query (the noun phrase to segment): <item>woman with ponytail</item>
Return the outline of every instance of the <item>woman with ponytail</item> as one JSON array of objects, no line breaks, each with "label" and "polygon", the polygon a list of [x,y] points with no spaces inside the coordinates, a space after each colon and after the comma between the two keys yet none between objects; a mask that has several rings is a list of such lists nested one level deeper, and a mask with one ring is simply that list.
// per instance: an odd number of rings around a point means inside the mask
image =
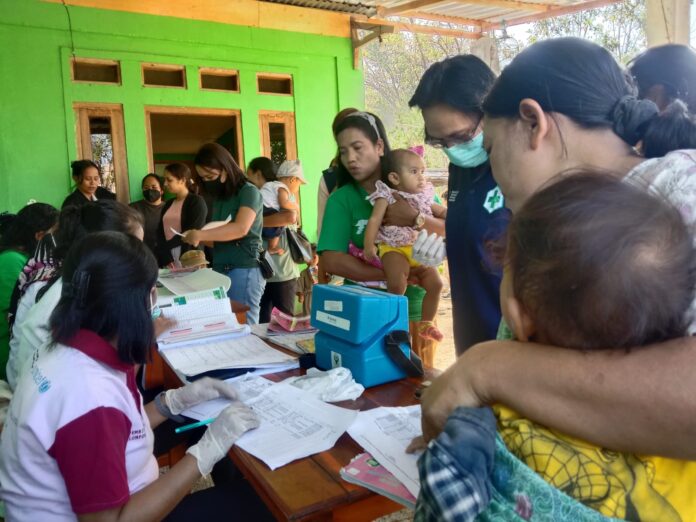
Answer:
[{"label": "woman with ponytail", "polygon": [[[529,197],[564,171],[583,168],[609,173],[665,196],[679,211],[696,239],[696,150],[677,150],[681,144],[670,137],[671,125],[677,114],[661,113],[652,101],[638,99],[632,83],[606,49],[578,38],[561,38],[536,43],[519,54],[503,71],[484,102],[484,146],[490,157],[492,172],[514,215]],[[476,406],[499,403],[540,424],[612,451],[671,457],[686,460],[696,459],[694,440],[696,436],[696,343],[692,336],[659,344],[651,349],[610,349],[589,353],[560,349],[539,343],[495,341],[475,345],[429,387],[422,397],[424,437],[429,440],[441,431],[450,412],[459,406]],[[657,457],[651,457],[654,487],[663,488],[680,475]],[[667,156],[646,160],[635,148],[640,141],[648,151],[658,137]],[[693,491],[690,498],[682,498],[677,502],[692,502]],[[696,324],[692,323],[688,333],[696,332]]]},{"label": "woman with ponytail", "polygon": [[48,342],[48,333],[47,326],[48,318],[60,298],[61,284],[60,278],[63,260],[73,243],[90,232],[107,231],[117,231],[127,233],[139,238],[143,239],[143,223],[141,215],[134,209],[113,200],[101,200],[97,202],[88,202],[80,206],[67,206],[60,212],[57,229],[50,238],[46,236],[46,242],[50,241],[50,246],[44,245],[45,249],[37,249],[36,256],[26,266],[40,266],[44,269],[34,271],[20,288],[22,293],[18,302],[10,339],[9,358],[7,362],[7,380],[13,390],[19,377],[35,350]]}]

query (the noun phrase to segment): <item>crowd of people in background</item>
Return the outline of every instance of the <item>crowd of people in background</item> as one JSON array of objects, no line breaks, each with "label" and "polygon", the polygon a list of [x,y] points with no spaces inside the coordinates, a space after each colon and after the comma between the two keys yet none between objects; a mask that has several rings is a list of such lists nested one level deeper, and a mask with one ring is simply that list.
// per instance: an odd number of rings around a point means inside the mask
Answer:
[{"label": "crowd of people in background", "polygon": [[[425,144],[442,150],[450,160],[446,202],[435,195],[419,150],[393,149],[380,116],[351,107],[339,111],[330,127],[337,149],[327,152],[328,167],[321,175],[305,172],[301,161],[254,157],[244,171],[227,148],[215,142],[203,145],[189,164],[173,163],[141,179],[142,198],[126,206],[102,186],[99,166],[87,158],[71,164],[75,188],[59,209],[44,203],[30,203],[14,215],[0,214],[0,376],[14,393],[0,448],[0,491],[12,518],[38,520],[47,514],[107,514],[113,519],[215,516],[232,504],[255,520],[271,519],[262,503],[238,475],[226,489],[186,496],[197,477],[215,471],[225,485],[225,454],[238,437],[259,424],[254,413],[238,401],[225,409],[166,476],[157,476],[153,431],[191,406],[216,397],[235,398],[234,388],[209,378],[158,394],[146,404],[135,383],[163,320],[153,317],[158,269],[181,270],[208,266],[231,279],[229,298],[247,307],[247,323],[268,323],[275,308],[288,315],[310,315],[314,283],[360,284],[407,296],[413,350],[431,367],[442,334],[436,320],[442,285],[439,267],[447,254],[457,361],[423,393],[423,437],[411,446],[420,450],[421,495],[416,508],[416,520],[520,519],[567,514],[565,520],[624,518],[639,520],[694,520],[696,385],[693,381],[696,268],[696,53],[681,45],[652,48],[632,61],[627,74],[605,48],[575,37],[540,41],[520,53],[498,76],[474,55],[453,56],[429,67],[408,104],[422,113]],[[319,179],[317,236],[310,262],[299,264],[290,253],[289,236],[302,223],[298,192],[311,179]],[[91,465],[104,471],[96,476],[83,473]],[[267,256],[272,260],[271,274],[262,265]]]}]

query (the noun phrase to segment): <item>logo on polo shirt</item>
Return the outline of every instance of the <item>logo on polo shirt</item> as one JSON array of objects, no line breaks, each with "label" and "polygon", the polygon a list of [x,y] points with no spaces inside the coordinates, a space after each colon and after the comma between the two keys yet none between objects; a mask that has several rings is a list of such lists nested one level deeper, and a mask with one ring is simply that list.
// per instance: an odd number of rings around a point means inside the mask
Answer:
[{"label": "logo on polo shirt", "polygon": [[494,187],[496,188],[490,190],[487,194],[484,200],[483,207],[490,213],[504,207],[504,197],[498,186]]},{"label": "logo on polo shirt", "polygon": [[448,198],[448,202],[455,202],[459,192],[459,190],[453,190],[455,191],[451,191]]},{"label": "logo on polo shirt", "polygon": [[144,439],[146,436],[146,432],[144,428],[137,428],[132,430],[130,435],[129,437],[129,441]]},{"label": "logo on polo shirt", "polygon": [[368,223],[368,220],[364,219],[360,220],[355,223],[356,230],[356,234],[358,235],[362,235]]},{"label": "logo on polo shirt", "polygon": [[49,390],[51,386],[51,382],[42,374],[38,366],[36,365],[32,367],[32,377],[34,381],[38,388],[39,393],[43,394]]}]

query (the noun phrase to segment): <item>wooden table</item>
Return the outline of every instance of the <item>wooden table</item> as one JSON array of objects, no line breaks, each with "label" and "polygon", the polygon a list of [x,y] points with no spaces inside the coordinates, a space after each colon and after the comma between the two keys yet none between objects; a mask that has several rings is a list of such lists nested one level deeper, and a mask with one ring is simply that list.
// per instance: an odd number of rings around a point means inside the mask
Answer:
[{"label": "wooden table", "polygon": [[[278,520],[365,521],[403,509],[401,505],[361,487],[343,481],[339,474],[341,468],[350,462],[352,458],[365,451],[345,432],[331,450],[298,460],[272,471],[261,461],[235,446],[230,453],[233,460]],[[414,393],[421,383],[421,379],[404,379],[399,381],[367,389],[358,400],[341,402],[336,405],[352,409],[367,410],[380,406],[405,406],[418,403]],[[300,369],[266,376],[275,382],[302,373]]]},{"label": "wooden table", "polygon": [[[345,432],[331,450],[298,460],[272,471],[261,461],[235,446],[230,452],[231,458],[278,520],[303,521],[348,521],[352,522],[371,521],[378,517],[403,509],[401,505],[359,486],[341,480],[339,472],[353,457],[365,451]],[[338,406],[364,411],[381,406],[406,406],[418,403],[415,392],[424,379],[409,378],[367,389],[357,400],[337,403]],[[181,386],[181,382],[173,371],[163,363],[163,378],[165,387],[169,388]],[[292,376],[304,374],[304,370],[299,369],[264,376],[277,382]],[[436,376],[433,370],[426,370],[425,380]],[[286,353],[290,352],[270,343],[273,347]],[[162,360],[157,353],[154,358]],[[244,311],[236,310],[241,316]]]}]

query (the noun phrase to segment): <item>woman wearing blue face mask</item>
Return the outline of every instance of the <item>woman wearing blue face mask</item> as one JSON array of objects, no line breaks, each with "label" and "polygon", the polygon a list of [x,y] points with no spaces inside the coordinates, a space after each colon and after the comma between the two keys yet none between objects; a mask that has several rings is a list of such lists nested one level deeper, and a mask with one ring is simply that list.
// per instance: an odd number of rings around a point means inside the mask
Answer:
[{"label": "woman wearing blue face mask", "polygon": [[421,109],[425,125],[426,143],[442,150],[449,157],[448,210],[446,224],[447,250],[453,306],[455,347],[458,355],[474,344],[495,338],[501,318],[499,296],[502,264],[494,259],[496,240],[505,232],[509,219],[509,212],[505,207],[503,197],[492,176],[487,154],[483,147],[482,112],[482,101],[495,80],[495,75],[485,63],[473,55],[459,55],[434,64],[423,75],[409,105]]}]

